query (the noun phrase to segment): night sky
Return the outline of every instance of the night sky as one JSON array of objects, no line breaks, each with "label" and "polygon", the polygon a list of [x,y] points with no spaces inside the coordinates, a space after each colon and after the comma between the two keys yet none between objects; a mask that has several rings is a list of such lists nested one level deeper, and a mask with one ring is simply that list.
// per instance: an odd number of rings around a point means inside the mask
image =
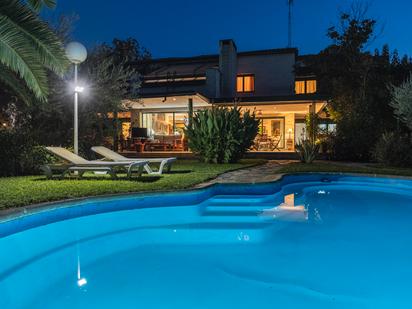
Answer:
[{"label": "night sky", "polygon": [[[110,42],[114,37],[121,38],[134,37],[144,46],[149,49],[155,58],[160,57],[186,56],[217,53],[219,39],[234,38],[239,51],[286,47],[287,43],[287,0],[186,0],[103,0],[58,0],[57,10],[43,13],[46,18],[54,19],[61,14],[77,14],[79,18],[75,25],[73,37],[87,46],[91,47],[101,42]],[[295,0],[293,11],[293,45],[299,48],[300,54],[315,53],[325,47],[329,42],[325,35],[328,27],[336,23],[339,9],[346,9],[352,1],[346,0]],[[369,15],[379,21],[378,30],[381,33],[369,48],[379,47],[388,42],[392,49],[397,48],[401,54],[412,54],[412,40],[411,21],[412,1],[400,0],[371,0],[370,4]]]}]

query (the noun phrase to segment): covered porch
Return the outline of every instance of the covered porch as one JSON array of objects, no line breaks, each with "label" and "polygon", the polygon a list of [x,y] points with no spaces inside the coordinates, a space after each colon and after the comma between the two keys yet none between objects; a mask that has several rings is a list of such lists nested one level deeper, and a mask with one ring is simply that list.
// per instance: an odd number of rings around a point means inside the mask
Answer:
[{"label": "covered porch", "polygon": [[180,154],[186,157],[191,157],[184,134],[184,128],[189,122],[190,115],[198,110],[210,108],[214,106],[232,106],[236,104],[244,111],[248,110],[254,112],[260,121],[259,133],[250,152],[255,153],[291,153],[295,151],[295,144],[306,137],[305,126],[305,118],[308,113],[320,113],[326,105],[326,100],[276,100],[229,103],[211,102],[203,96],[197,93],[188,93],[184,94],[170,94],[166,97],[160,96],[152,96],[133,101],[129,100],[123,102],[127,111],[126,116],[122,121],[121,151],[129,155],[138,154],[143,157],[147,155],[152,156],[174,155]]}]

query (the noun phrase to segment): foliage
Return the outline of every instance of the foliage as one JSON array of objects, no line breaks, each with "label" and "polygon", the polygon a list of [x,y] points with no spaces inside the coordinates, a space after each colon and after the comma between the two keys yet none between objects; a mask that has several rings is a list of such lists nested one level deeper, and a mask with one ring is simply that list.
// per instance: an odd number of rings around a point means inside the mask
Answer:
[{"label": "foliage", "polygon": [[306,126],[307,138],[313,142],[315,142],[318,136],[319,130],[319,117],[317,114],[313,113],[308,113],[306,116],[305,120]]},{"label": "foliage", "polygon": [[399,132],[388,132],[383,134],[376,144],[373,150],[372,154],[374,159],[379,163],[386,166],[405,167],[412,166],[412,146],[409,138],[400,134]]},{"label": "foliage", "polygon": [[28,4],[32,7],[31,8],[37,12],[40,11],[41,8],[45,6],[46,7],[51,8],[55,8],[56,4],[56,0],[27,0]]},{"label": "foliage", "polygon": [[[20,98],[28,101],[28,95],[24,87],[32,91],[37,99],[45,101],[48,94],[47,70],[50,70],[60,76],[64,73],[69,63],[62,44],[56,35],[45,22],[43,22],[30,6],[18,0],[6,0],[0,2],[0,81],[18,95],[22,93]],[[49,0],[45,1],[33,0],[29,3],[36,9],[40,9],[43,3],[52,7],[54,1]],[[22,86],[18,81],[18,77],[24,81],[25,86]]]},{"label": "foliage", "polygon": [[319,152],[319,144],[317,144],[311,140],[307,139],[302,141],[295,146],[295,149],[299,156],[301,162],[310,164],[311,163],[315,160]]},{"label": "foliage", "polygon": [[54,158],[42,147],[35,144],[31,137],[30,133],[22,130],[4,129],[0,129],[0,176],[7,176],[29,174],[38,174],[40,165],[53,162]]},{"label": "foliage", "polygon": [[412,131],[412,74],[403,84],[398,87],[394,86],[392,90],[392,100],[390,105],[394,108],[394,112],[397,117],[407,126],[410,131]]},{"label": "foliage", "polygon": [[367,164],[355,163],[352,164],[332,162],[322,161],[324,162],[315,162],[311,164],[306,164],[298,162],[288,164],[281,167],[278,172],[281,173],[311,173],[315,172],[334,173],[357,173],[379,175],[391,175],[408,176],[412,176],[412,168],[398,168]]},{"label": "foliage", "polygon": [[232,163],[237,162],[252,145],[258,131],[259,122],[254,115],[247,111],[241,115],[240,109],[236,107],[232,108],[225,108],[215,107],[208,110],[198,111],[194,116],[191,124],[186,128],[185,132],[189,141],[189,148],[195,153],[199,155],[204,162],[223,163]]},{"label": "foliage", "polygon": [[[82,155],[91,159],[95,159],[95,154],[90,151],[91,146],[98,144],[106,144],[109,139],[116,140],[118,133],[116,128],[121,126],[116,116],[118,112],[124,110],[123,99],[134,97],[140,84],[140,74],[138,70],[126,62],[133,53],[138,53],[142,50],[134,40],[129,39],[134,50],[129,51],[125,59],[121,60],[121,53],[116,51],[116,47],[106,44],[97,47],[89,53],[89,57],[79,68],[79,82],[85,83],[85,91],[79,95],[79,150]],[[3,175],[18,175],[37,172],[37,168],[34,162],[30,162],[29,157],[21,158],[22,153],[29,153],[34,145],[51,145],[67,147],[73,145],[73,105],[72,70],[63,79],[55,73],[49,72],[49,80],[50,94],[46,103],[34,99],[32,95],[28,94],[31,101],[30,106],[8,93],[0,91],[0,119],[6,119],[12,129],[8,134],[0,135],[0,144],[10,145],[10,149],[4,149],[10,158],[20,158],[15,162],[6,166]],[[69,38],[66,32],[70,28],[70,20],[64,18],[62,28],[58,32],[63,38]],[[136,54],[133,59],[148,57],[147,50],[144,55]],[[17,138],[7,138],[11,134]],[[118,44],[122,40],[115,40]],[[13,140],[20,142],[13,144]]]},{"label": "foliage", "polygon": [[0,178],[0,209],[29,205],[34,203],[38,203],[80,197],[135,192],[174,190],[184,189],[213,178],[224,172],[247,167],[263,163],[263,161],[255,160],[245,160],[235,164],[230,164],[214,165],[185,160],[181,160],[173,164],[172,173],[159,176],[144,175],[140,180],[127,180],[124,175],[119,175],[119,180],[112,180],[108,175],[95,175],[87,172],[82,180],[71,179],[67,176],[62,180],[46,180],[44,176],[31,176]]},{"label": "foliage", "polygon": [[336,159],[368,161],[370,157],[370,145],[374,145],[385,130],[393,130],[397,126],[389,103],[391,95],[388,83],[400,84],[412,69],[412,64],[407,56],[400,60],[396,51],[391,55],[388,45],[383,47],[382,51],[377,51],[373,54],[366,50],[373,39],[377,21],[366,17],[366,7],[354,6],[351,10],[340,15],[339,25],[328,30],[328,37],[334,42],[317,56],[311,58],[311,66],[319,79],[319,91],[330,95],[331,99],[328,108],[332,119],[337,125],[336,132],[333,139],[333,153]]}]

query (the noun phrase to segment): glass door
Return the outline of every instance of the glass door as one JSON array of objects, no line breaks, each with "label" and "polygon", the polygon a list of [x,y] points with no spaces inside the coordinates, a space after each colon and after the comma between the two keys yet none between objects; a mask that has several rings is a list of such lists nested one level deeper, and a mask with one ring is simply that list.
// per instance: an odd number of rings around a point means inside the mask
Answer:
[{"label": "glass door", "polygon": [[263,151],[274,151],[278,149],[285,148],[285,118],[261,118],[260,137],[260,144],[259,148]]}]

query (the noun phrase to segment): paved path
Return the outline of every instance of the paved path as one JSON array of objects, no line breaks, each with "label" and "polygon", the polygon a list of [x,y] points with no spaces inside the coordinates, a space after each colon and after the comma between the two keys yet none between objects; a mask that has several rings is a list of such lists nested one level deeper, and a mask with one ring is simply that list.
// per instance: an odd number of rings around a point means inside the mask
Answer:
[{"label": "paved path", "polygon": [[225,173],[210,181],[197,185],[196,187],[200,188],[216,183],[254,183],[276,181],[279,177],[278,171],[282,166],[283,164],[287,164],[293,161],[268,161],[266,164],[244,169],[237,170],[230,172]]}]

